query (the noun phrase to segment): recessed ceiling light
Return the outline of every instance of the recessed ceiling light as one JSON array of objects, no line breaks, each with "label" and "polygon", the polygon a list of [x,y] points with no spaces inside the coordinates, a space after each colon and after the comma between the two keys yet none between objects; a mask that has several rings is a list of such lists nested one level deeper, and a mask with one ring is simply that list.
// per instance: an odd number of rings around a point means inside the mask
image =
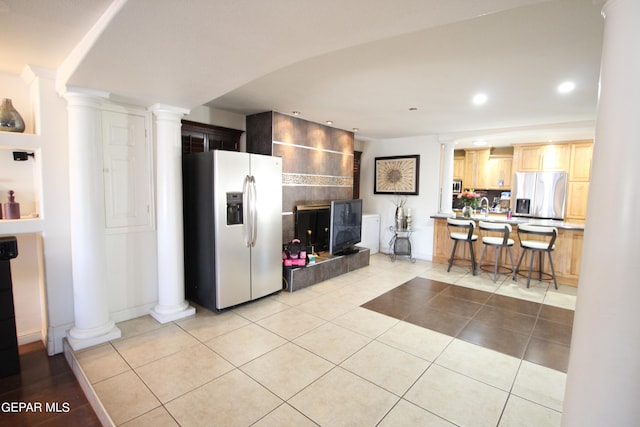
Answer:
[{"label": "recessed ceiling light", "polygon": [[333,121],[332,120],[328,120],[327,119],[326,124],[331,125],[333,124]]},{"label": "recessed ceiling light", "polygon": [[359,128],[354,128],[351,130],[355,133],[357,133],[359,130]]},{"label": "recessed ceiling light", "polygon": [[483,146],[487,145],[487,142],[484,140],[476,140],[471,143],[475,146]]},{"label": "recessed ceiling light", "polygon": [[411,107],[410,106],[409,111],[416,111],[419,109],[416,107]]},{"label": "recessed ceiling light", "polygon": [[301,113],[298,111],[294,111],[291,113],[295,116],[299,116]]},{"label": "recessed ceiling light", "polygon": [[561,83],[557,88],[558,92],[561,93],[567,93],[572,92],[575,88],[575,83],[570,81],[568,81]]},{"label": "recessed ceiling light", "polygon": [[487,95],[483,93],[479,93],[475,95],[474,94],[473,100],[472,100],[475,105],[482,105],[486,103],[488,99]]}]

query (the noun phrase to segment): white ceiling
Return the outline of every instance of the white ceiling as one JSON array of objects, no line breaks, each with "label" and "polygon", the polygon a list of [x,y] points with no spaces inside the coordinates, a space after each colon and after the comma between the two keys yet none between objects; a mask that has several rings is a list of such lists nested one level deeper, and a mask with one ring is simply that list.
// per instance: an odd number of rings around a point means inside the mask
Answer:
[{"label": "white ceiling", "polygon": [[[300,110],[302,118],[319,122],[333,120],[334,126],[345,129],[359,128],[358,137],[378,139],[437,134],[441,140],[457,140],[462,147],[481,136],[493,144],[593,136],[603,29],[599,0],[396,0],[390,3],[367,0],[233,0],[81,0],[0,0],[0,40],[4,41],[0,71],[18,75],[27,64],[57,69],[59,84],[86,87],[111,93],[113,97],[147,105],[161,103],[190,109],[203,104],[243,114],[274,110],[286,113]],[[573,80],[577,86],[572,94],[558,95],[555,87],[564,80]],[[482,108],[471,104],[471,96],[484,91],[490,99]]]}]

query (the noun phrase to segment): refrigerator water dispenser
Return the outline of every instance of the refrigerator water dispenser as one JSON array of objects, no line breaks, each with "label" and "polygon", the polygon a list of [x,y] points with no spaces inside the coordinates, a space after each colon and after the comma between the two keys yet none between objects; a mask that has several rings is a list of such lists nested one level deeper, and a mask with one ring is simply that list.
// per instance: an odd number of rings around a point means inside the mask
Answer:
[{"label": "refrigerator water dispenser", "polygon": [[519,198],[517,199],[516,200],[516,206],[515,213],[518,214],[523,214],[527,215],[531,213],[531,200],[529,199],[523,199]]},{"label": "refrigerator water dispenser", "polygon": [[232,225],[243,224],[243,192],[226,192],[227,208],[227,225]]}]

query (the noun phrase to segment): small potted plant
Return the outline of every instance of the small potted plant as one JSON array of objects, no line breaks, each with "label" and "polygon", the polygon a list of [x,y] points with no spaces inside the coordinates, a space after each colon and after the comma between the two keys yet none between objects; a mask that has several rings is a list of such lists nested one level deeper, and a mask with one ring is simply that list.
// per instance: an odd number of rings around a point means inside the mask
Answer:
[{"label": "small potted plant", "polygon": [[474,210],[477,209],[479,203],[478,199],[478,195],[475,193],[473,189],[469,189],[468,191],[464,191],[458,195],[458,197],[463,205],[462,213],[465,218],[470,218]]}]

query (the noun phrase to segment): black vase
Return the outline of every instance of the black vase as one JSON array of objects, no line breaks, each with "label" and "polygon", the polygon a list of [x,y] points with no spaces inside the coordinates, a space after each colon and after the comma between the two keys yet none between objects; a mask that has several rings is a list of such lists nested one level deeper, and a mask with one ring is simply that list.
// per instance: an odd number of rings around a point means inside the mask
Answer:
[{"label": "black vase", "polygon": [[13,107],[11,99],[3,98],[0,104],[0,131],[13,132],[24,132],[25,128],[25,124],[23,119],[16,109]]}]

